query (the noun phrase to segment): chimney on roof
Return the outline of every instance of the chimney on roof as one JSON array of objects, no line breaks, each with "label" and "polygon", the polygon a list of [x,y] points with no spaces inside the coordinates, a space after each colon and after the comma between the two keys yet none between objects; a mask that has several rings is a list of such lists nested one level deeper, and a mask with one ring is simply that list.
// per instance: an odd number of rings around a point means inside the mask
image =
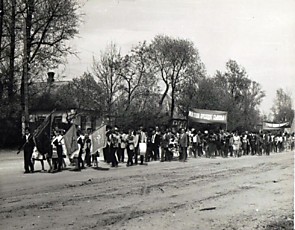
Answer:
[{"label": "chimney on roof", "polygon": [[50,71],[46,74],[48,75],[47,82],[48,83],[50,84],[54,82],[54,74],[56,74],[52,71]]}]

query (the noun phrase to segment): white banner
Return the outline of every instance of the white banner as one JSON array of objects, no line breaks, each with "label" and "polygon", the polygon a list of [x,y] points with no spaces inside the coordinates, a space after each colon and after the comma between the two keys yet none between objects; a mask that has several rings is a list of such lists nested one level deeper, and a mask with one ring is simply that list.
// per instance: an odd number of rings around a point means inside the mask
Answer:
[{"label": "white banner", "polygon": [[263,129],[265,130],[269,129],[270,130],[274,130],[284,128],[289,127],[289,122],[279,123],[263,122]]},{"label": "white banner", "polygon": [[196,122],[203,123],[227,123],[227,112],[225,111],[206,110],[196,109],[191,109],[193,110],[189,111],[189,117],[196,121]]}]

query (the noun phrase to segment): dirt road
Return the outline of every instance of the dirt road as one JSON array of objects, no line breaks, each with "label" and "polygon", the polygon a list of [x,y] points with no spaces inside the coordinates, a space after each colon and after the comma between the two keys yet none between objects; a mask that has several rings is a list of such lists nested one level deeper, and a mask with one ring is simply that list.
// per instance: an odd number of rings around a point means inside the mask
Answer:
[{"label": "dirt road", "polygon": [[23,174],[23,163],[21,157],[2,152],[0,154],[0,176],[1,194],[0,229],[124,229],[128,230],[143,229],[149,230],[154,229],[266,229],[293,229],[294,164],[293,153],[289,152],[274,154],[270,156],[248,156],[240,158],[193,159],[189,158],[188,162],[153,162],[146,166],[141,166],[110,168],[105,163],[100,163],[101,169],[96,170],[89,168],[81,172],[64,171],[60,173],[52,174],[37,172],[33,174]]}]

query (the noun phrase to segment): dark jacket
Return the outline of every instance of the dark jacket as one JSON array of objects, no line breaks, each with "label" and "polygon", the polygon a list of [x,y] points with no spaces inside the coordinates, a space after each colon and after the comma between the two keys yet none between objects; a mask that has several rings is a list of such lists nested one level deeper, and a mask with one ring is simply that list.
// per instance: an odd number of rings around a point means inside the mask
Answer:
[{"label": "dark jacket", "polygon": [[24,152],[31,152],[32,154],[35,145],[31,134],[30,134],[27,140],[25,135],[24,137],[23,135],[22,140],[22,144],[20,148],[19,148],[20,150],[22,146],[24,150]]}]

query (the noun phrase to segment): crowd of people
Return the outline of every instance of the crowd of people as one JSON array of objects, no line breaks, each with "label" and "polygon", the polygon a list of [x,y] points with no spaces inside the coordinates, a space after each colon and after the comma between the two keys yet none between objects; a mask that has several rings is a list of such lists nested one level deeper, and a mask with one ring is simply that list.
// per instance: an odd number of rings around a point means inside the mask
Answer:
[{"label": "crowd of people", "polygon": [[295,140],[295,135],[276,131],[276,132],[263,131],[256,133],[247,131],[240,133],[237,131],[229,132],[221,129],[217,131],[199,131],[193,128],[188,130],[181,128],[178,130],[171,128],[161,129],[157,126],[146,130],[141,126],[136,130],[130,129],[127,131],[114,127],[107,126],[105,136],[105,147],[98,151],[92,152],[91,131],[87,129],[86,134],[78,130],[77,136],[78,150],[73,154],[67,154],[63,138],[64,130],[56,130],[51,141],[48,154],[39,154],[30,135],[29,129],[26,129],[26,133],[24,137],[24,164],[26,173],[34,172],[34,165],[35,161],[41,161],[42,170],[45,170],[44,165],[45,159],[48,163],[50,172],[60,171],[66,167],[65,158],[69,157],[70,165],[74,166],[73,170],[80,170],[86,167],[98,166],[98,157],[100,157],[112,167],[116,167],[120,164],[126,164],[127,167],[135,165],[147,165],[147,162],[154,161],[171,161],[176,159],[183,162],[187,161],[188,157],[205,157],[209,158],[216,157],[240,157],[244,155],[258,155],[274,153],[285,151],[294,150]]},{"label": "crowd of people", "polygon": [[[281,132],[266,132],[250,133],[246,131],[242,133],[236,131],[232,132],[221,130],[217,132],[209,131],[200,132],[193,128],[189,130],[182,128],[177,132],[169,128],[160,131],[159,127],[151,128],[144,133],[142,126],[137,130],[131,130],[124,132],[115,127],[111,130],[110,126],[107,132],[108,142],[107,148],[103,149],[104,158],[107,162],[111,163],[113,167],[117,166],[119,162],[124,162],[124,152],[126,148],[128,157],[127,166],[138,163],[138,157],[140,157],[140,163],[152,161],[170,161],[176,157],[181,161],[186,161],[188,156],[195,157],[240,157],[243,155],[268,155],[272,152],[280,152],[294,149],[295,135]],[[141,143],[145,143],[145,146],[142,147]]]}]

